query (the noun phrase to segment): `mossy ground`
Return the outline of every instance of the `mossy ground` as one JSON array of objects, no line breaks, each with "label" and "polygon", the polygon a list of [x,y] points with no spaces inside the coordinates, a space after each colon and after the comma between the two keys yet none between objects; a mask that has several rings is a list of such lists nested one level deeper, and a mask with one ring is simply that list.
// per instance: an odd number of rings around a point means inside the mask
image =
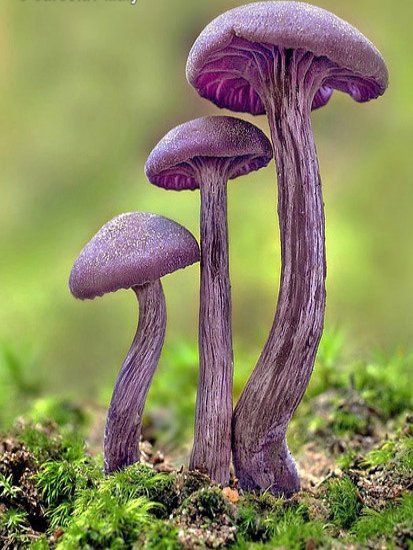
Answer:
[{"label": "mossy ground", "polygon": [[[298,459],[303,482],[303,491],[290,500],[272,497],[269,493],[261,495],[247,494],[237,490],[236,479],[228,489],[212,485],[206,476],[177,468],[148,442],[142,443],[143,463],[106,478],[102,475],[102,457],[93,450],[96,446],[93,413],[68,401],[33,396],[24,414],[0,439],[0,548],[66,549],[93,548],[166,550],[208,548],[258,549],[263,548],[311,549],[320,548],[413,548],[413,435],[412,398],[410,383],[412,358],[403,356],[366,363],[347,363],[340,358],[336,339],[331,339],[321,349],[317,369],[311,385],[290,429],[290,445]],[[156,434],[156,429],[148,427],[146,433]]]}]

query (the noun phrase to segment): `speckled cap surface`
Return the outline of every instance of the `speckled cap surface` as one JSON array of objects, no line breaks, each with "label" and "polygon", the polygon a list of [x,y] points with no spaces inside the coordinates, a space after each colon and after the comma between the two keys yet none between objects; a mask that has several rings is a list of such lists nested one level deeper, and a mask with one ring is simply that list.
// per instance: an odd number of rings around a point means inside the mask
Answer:
[{"label": "speckled cap surface", "polygon": [[155,214],[135,212],[119,215],[104,225],[82,250],[72,269],[69,282],[70,291],[78,299],[89,299],[122,289],[127,289],[154,281],[168,274],[197,262],[200,258],[199,246],[195,238],[186,228],[171,220]]},{"label": "speckled cap surface", "polygon": [[[247,65],[252,60],[244,50],[238,49],[238,55],[231,56],[237,49],[236,41],[240,39],[252,43],[275,46],[286,49],[300,49],[328,59],[341,69],[346,69],[347,75],[340,80],[330,79],[316,97],[313,107],[323,106],[329,99],[333,89],[338,89],[351,95],[356,101],[363,102],[377,97],[384,92],[388,84],[388,72],[382,56],[372,43],[354,27],[326,10],[302,2],[286,1],[267,1],[254,3],[233,9],[219,16],[208,25],[195,42],[190,53],[187,65],[187,78],[201,96],[210,100],[220,107],[257,114],[264,114],[264,109],[260,99],[254,96],[255,92],[242,75]],[[238,76],[234,75],[234,64]]]},{"label": "speckled cap surface", "polygon": [[261,130],[249,122],[228,116],[218,116],[200,118],[185,123],[173,129],[159,142],[150,155],[145,166],[146,175],[150,182],[158,186],[173,190],[194,189],[199,188],[200,183],[193,168],[189,163],[195,159],[209,158],[234,160],[234,167],[228,178],[233,179],[266,166],[273,156],[271,143]]}]

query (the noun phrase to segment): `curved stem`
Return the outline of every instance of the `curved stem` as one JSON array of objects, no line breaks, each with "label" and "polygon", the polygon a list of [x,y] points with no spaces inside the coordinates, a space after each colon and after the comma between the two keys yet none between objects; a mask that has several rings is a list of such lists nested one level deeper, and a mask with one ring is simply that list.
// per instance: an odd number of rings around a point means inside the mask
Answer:
[{"label": "curved stem", "polygon": [[148,390],[158,363],[164,340],[166,325],[166,306],[161,281],[157,281],[133,288],[139,301],[139,320],[137,332],[117,379],[109,409],[106,424],[104,440],[104,461],[105,473],[112,473],[140,460],[139,441],[141,433],[141,423],[143,410]]},{"label": "curved stem", "polygon": [[199,171],[201,198],[201,280],[199,326],[199,349],[200,367],[196,411],[194,444],[190,461],[190,468],[208,473],[212,480],[223,485],[228,484],[231,453],[232,389],[233,367],[231,316],[231,297],[229,273],[227,211],[227,182],[224,167],[214,165],[213,161],[204,160]]},{"label": "curved stem", "polygon": [[289,72],[286,59],[282,59],[280,65],[280,78],[274,77],[277,87],[263,95],[271,130],[278,175],[278,208],[281,242],[282,268],[278,304],[272,329],[257,364],[238,402],[233,418],[233,448],[235,472],[243,489],[269,490],[275,494],[290,495],[299,490],[300,484],[295,464],[286,444],[287,426],[307,387],[312,371],[323,328],[325,304],[325,227],[322,194],[317,157],[310,120],[311,102],[318,85],[306,90],[297,83],[298,70]]}]

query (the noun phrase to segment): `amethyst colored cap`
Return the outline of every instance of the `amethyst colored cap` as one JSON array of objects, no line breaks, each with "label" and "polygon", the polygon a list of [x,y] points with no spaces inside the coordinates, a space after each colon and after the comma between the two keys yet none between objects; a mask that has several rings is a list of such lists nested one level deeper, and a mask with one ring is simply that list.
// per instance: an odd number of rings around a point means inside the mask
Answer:
[{"label": "amethyst colored cap", "polygon": [[267,45],[288,49],[298,49],[310,52],[317,56],[326,57],[340,69],[344,69],[343,74],[329,79],[316,95],[312,108],[321,107],[327,103],[334,88],[346,92],[359,102],[365,102],[383,94],[388,84],[388,72],[381,54],[367,38],[351,25],[326,10],[302,2],[286,1],[268,1],[254,3],[233,9],[216,18],[204,30],[193,45],[187,64],[187,78],[201,96],[210,100],[218,106],[240,112],[247,112],[257,115],[265,112],[261,99],[247,81],[243,74],[252,60],[254,43],[261,47]]},{"label": "amethyst colored cap", "polygon": [[70,276],[69,285],[71,293],[78,299],[89,299],[122,289],[127,289],[154,281],[168,274],[197,262],[200,258],[199,246],[193,235],[181,225],[171,220],[155,214],[134,212],[119,215],[104,225],[83,249],[75,263]]},{"label": "amethyst colored cap", "polygon": [[150,182],[163,188],[178,190],[199,188],[200,183],[194,168],[190,163],[195,159],[210,158],[234,160],[229,173],[229,179],[233,179],[259,169],[267,165],[273,156],[271,143],[262,131],[252,124],[246,121],[226,116],[200,118],[183,124],[173,129],[159,142],[150,155],[145,166],[145,172]]}]

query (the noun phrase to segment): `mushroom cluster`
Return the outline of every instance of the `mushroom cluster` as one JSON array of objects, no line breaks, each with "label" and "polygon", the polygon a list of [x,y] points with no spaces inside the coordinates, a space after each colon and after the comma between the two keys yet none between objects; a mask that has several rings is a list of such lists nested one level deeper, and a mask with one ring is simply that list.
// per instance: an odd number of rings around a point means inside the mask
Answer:
[{"label": "mushroom cluster", "polygon": [[[267,114],[272,142],[252,123],[226,116],[206,117],[187,122],[170,131],[154,148],[144,168],[149,182],[168,190],[200,190],[200,247],[199,378],[195,422],[195,436],[189,467],[208,473],[213,481],[226,485],[229,481],[231,457],[241,489],[268,491],[277,495],[291,495],[301,488],[296,466],[285,441],[287,427],[308,386],[323,328],[326,296],[325,223],[322,193],[316,149],[310,121],[311,111],[327,105],[335,89],[346,93],[360,103],[382,96],[388,84],[388,71],[381,55],[371,42],[354,27],[323,9],[296,1],[265,1],[247,5],[228,11],[211,22],[194,42],[187,64],[187,79],[197,92],[220,108],[256,115]],[[123,288],[132,288],[137,295],[140,308],[138,332],[116,382],[106,426],[104,450],[106,472],[111,472],[139,460],[138,442],[145,398],[159,359],[165,332],[166,315],[160,277],[199,261],[199,249],[194,237],[179,224],[155,215],[138,213],[121,215],[105,225],[86,246],[74,266],[70,280],[71,291],[78,298],[91,298]],[[232,403],[233,355],[227,209],[227,181],[267,166],[274,155],[276,165],[282,266],[278,302],[273,325],[256,366],[234,410]]]}]

